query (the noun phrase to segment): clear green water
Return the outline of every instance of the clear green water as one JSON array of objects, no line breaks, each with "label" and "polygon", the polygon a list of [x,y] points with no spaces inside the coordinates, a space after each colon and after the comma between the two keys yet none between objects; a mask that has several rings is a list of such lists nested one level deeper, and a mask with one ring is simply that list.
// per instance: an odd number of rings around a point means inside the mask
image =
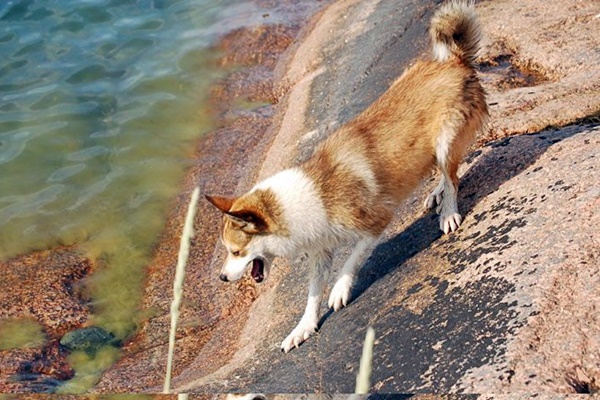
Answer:
[{"label": "clear green water", "polygon": [[[5,0],[0,3],[0,259],[6,259],[22,254],[63,244],[76,244],[84,254],[99,261],[102,267],[87,281],[94,312],[91,323],[103,327],[122,339],[133,333],[143,315],[139,308],[145,269],[150,259],[152,246],[163,228],[169,202],[178,191],[185,171],[192,161],[196,140],[210,125],[206,104],[207,87],[220,73],[209,65],[216,55],[207,50],[217,35],[237,24],[232,13],[248,11],[233,5],[237,1],[179,0]],[[100,372],[119,357],[118,350],[108,348],[93,356],[73,353],[70,360],[77,372],[76,378],[65,387],[64,391],[84,391],[95,383]],[[40,330],[28,320],[20,330],[11,324],[0,336],[16,338],[12,345],[4,340],[4,348],[40,342]]]}]

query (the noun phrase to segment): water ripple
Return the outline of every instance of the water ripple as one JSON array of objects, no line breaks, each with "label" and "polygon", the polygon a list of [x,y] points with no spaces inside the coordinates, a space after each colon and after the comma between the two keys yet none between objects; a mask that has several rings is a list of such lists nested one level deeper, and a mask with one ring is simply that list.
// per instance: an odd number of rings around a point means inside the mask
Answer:
[{"label": "water ripple", "polygon": [[[153,246],[163,227],[167,206],[175,195],[195,149],[194,141],[209,125],[206,99],[210,82],[217,73],[209,67],[216,55],[209,50],[214,40],[232,26],[243,26],[249,6],[235,7],[233,13],[220,13],[223,9],[240,2],[236,0],[0,0],[0,152],[0,259],[62,244],[74,244],[90,258],[103,258],[102,268],[95,272],[89,294],[95,306],[93,320],[122,339],[130,335],[138,322],[138,312],[144,272]],[[62,389],[87,388],[106,364],[101,359],[96,365],[74,366],[77,377]],[[262,15],[260,7],[252,6],[251,15]]]},{"label": "water ripple", "polygon": [[72,153],[67,156],[67,159],[71,161],[87,161],[94,157],[105,154],[110,153],[110,149],[104,146],[93,146],[88,148]]},{"label": "water ripple", "polygon": [[11,204],[0,209],[0,225],[4,225],[14,218],[21,218],[37,214],[42,207],[47,204],[56,201],[59,196],[63,191],[65,185],[56,184],[44,188],[36,192],[22,196],[8,196],[5,198],[0,199],[0,201],[10,201]]},{"label": "water ripple", "polygon": [[61,182],[77,174],[86,168],[86,164],[82,163],[72,165],[63,167],[53,172],[47,180],[49,182]]}]

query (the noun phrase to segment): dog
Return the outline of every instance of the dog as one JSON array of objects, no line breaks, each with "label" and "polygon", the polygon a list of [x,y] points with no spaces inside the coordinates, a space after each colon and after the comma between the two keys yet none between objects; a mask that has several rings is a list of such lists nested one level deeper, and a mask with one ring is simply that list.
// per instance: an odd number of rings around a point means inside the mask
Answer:
[{"label": "dog", "polygon": [[237,198],[206,195],[207,200],[224,213],[221,239],[227,250],[227,258],[219,277],[226,282],[239,280],[248,269],[257,284],[267,279],[275,257],[291,258],[307,253],[310,272],[308,301],[303,315],[298,324],[280,345],[286,353],[308,339],[317,329],[319,310],[334,249],[346,243],[357,243],[341,269],[329,297],[328,306],[336,311],[348,304],[356,272],[374,249],[377,239],[393,217],[395,209],[436,166],[441,172],[440,182],[423,204],[426,209],[436,208],[440,216],[440,229],[446,234],[457,229],[463,221],[457,206],[458,167],[468,148],[488,120],[488,110],[484,91],[476,75],[475,60],[479,47],[481,32],[472,2],[453,0],[436,10],[430,24],[433,55],[432,59],[418,61],[404,72],[383,95],[359,115],[336,131],[319,145],[309,159],[299,166],[284,170],[256,184],[250,191]]}]

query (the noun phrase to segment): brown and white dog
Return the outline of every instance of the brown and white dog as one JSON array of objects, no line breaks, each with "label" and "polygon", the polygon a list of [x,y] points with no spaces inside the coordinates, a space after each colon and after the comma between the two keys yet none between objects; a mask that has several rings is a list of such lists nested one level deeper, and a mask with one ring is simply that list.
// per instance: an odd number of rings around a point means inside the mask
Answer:
[{"label": "brown and white dog", "polygon": [[484,90],[477,79],[474,63],[479,46],[480,30],[472,3],[454,0],[442,6],[431,19],[430,33],[433,44],[433,59],[418,62],[403,73],[383,95],[362,113],[334,133],[317,148],[311,158],[298,167],[284,170],[259,183],[247,193],[237,198],[206,196],[209,201],[224,213],[222,240],[228,252],[220,277],[224,281],[237,281],[248,269],[256,282],[261,282],[268,278],[274,257],[295,257],[306,252],[310,266],[310,283],[308,300],[304,314],[297,326],[281,344],[282,350],[286,352],[300,344],[316,331],[319,318],[319,309],[334,248],[349,242],[356,242],[355,248],[341,269],[330,294],[328,305],[337,311],[349,303],[355,273],[370,254],[379,236],[393,217],[395,208],[436,165],[441,172],[441,181],[424,202],[427,209],[435,207],[440,216],[440,228],[445,233],[456,230],[463,221],[457,207],[458,167],[467,149],[486,122],[488,114]]}]

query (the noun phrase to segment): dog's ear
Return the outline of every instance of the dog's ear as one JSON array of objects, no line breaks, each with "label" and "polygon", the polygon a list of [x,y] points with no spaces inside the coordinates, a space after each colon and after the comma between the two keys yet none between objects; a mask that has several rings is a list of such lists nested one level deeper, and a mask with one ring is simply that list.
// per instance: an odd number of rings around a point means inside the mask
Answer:
[{"label": "dog's ear", "polygon": [[242,230],[247,233],[252,234],[265,233],[269,231],[269,227],[268,224],[263,216],[257,212],[250,210],[235,210],[237,211],[227,212],[225,214],[232,219],[235,224]]},{"label": "dog's ear", "polygon": [[227,213],[231,208],[236,199],[234,198],[230,198],[219,196],[217,196],[205,195],[205,198],[212,204],[224,213]]},{"label": "dog's ear", "polygon": [[205,195],[205,198],[212,204],[225,214],[236,226],[238,228],[249,234],[266,233],[269,229],[268,223],[266,221],[265,217],[256,211],[245,209],[233,211],[230,211],[233,204],[237,199],[218,196]]}]

